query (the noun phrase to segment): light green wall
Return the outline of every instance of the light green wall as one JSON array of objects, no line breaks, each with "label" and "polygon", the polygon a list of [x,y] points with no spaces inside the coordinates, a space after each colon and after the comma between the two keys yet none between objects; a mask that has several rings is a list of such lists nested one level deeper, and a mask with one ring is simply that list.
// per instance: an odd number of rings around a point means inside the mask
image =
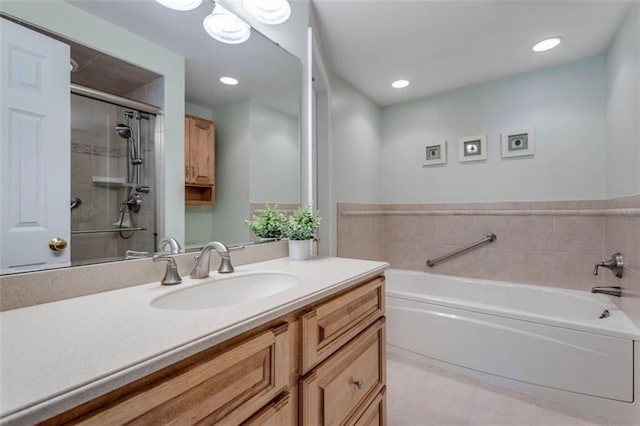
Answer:
[{"label": "light green wall", "polygon": [[164,174],[157,179],[164,183],[164,235],[170,235],[184,242],[184,120],[185,62],[183,57],[152,42],[60,0],[52,0],[37,2],[21,0],[1,0],[0,11],[6,14],[35,25],[113,56],[160,74],[164,76],[164,153],[163,160]]},{"label": "light green wall", "polygon": [[217,240],[229,244],[249,241],[249,232],[243,221],[249,218],[249,163],[250,141],[250,100],[245,100],[212,110],[195,104],[186,103],[186,110],[189,114],[207,119],[212,119],[216,125],[216,201],[214,206],[188,206],[186,210],[186,245],[201,245],[212,240]]},{"label": "light green wall", "polygon": [[607,135],[606,158],[606,198],[612,198],[640,194],[640,4],[636,4],[615,37],[607,54],[606,64],[607,84]]}]

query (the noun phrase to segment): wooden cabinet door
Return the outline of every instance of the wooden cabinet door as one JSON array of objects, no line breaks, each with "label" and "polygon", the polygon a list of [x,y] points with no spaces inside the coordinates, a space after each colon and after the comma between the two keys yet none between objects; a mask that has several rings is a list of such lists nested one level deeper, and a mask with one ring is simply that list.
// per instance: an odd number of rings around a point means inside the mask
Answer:
[{"label": "wooden cabinet door", "polygon": [[302,346],[301,369],[303,374],[328,357],[384,314],[385,306],[384,277],[378,277],[352,290],[319,305],[302,316]]},{"label": "wooden cabinet door", "polygon": [[[205,351],[103,396],[42,423],[46,426],[71,423],[85,425],[188,425],[192,424],[205,425],[221,424],[226,425],[238,425],[250,418],[276,397],[286,391],[289,377],[290,341],[287,322],[248,339],[222,352],[211,356]],[[281,417],[287,415],[282,404],[273,407],[272,414],[276,414],[282,409]],[[265,419],[272,417],[265,414]]]},{"label": "wooden cabinet door", "polygon": [[387,426],[386,417],[386,386],[380,393],[376,395],[372,402],[361,412],[358,413],[347,422],[346,426]]},{"label": "wooden cabinet door", "polygon": [[374,397],[383,390],[385,382],[385,339],[384,318],[380,318],[363,332],[300,381],[301,393],[301,421],[303,425],[315,426],[324,425],[330,426],[346,424],[351,419],[363,410]]},{"label": "wooden cabinet door", "polygon": [[188,117],[189,128],[188,143],[188,169],[189,177],[185,182],[199,185],[214,185],[215,181],[215,149],[214,126],[212,122],[194,117]]}]

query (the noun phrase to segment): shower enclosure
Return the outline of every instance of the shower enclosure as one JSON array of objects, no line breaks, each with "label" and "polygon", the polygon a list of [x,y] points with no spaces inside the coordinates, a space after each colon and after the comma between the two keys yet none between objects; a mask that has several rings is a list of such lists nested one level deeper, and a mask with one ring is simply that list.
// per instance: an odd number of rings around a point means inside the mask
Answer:
[{"label": "shower enclosure", "polygon": [[156,115],[78,94],[71,94],[71,261],[72,265],[122,259],[128,251],[154,252],[156,248],[156,236],[155,127]]}]

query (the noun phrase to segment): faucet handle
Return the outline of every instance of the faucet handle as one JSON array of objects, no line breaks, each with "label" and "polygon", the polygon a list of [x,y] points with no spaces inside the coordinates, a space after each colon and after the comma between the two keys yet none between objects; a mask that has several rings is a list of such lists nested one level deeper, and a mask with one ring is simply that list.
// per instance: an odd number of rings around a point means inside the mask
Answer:
[{"label": "faucet handle", "polygon": [[604,261],[596,263],[594,270],[593,275],[598,275],[598,268],[603,267],[610,269],[614,273],[616,277],[621,278],[623,277],[624,265],[624,260],[623,255],[619,252],[615,252],[609,260]]},{"label": "faucet handle", "polygon": [[161,281],[161,285],[173,285],[179,284],[183,281],[180,275],[179,275],[176,262],[174,258],[168,255],[162,254],[153,256],[153,262],[166,261],[167,263],[165,274]]},{"label": "faucet handle", "polygon": [[231,251],[240,251],[245,249],[245,246],[243,245],[237,245],[239,246],[234,246],[228,247],[228,250]]}]

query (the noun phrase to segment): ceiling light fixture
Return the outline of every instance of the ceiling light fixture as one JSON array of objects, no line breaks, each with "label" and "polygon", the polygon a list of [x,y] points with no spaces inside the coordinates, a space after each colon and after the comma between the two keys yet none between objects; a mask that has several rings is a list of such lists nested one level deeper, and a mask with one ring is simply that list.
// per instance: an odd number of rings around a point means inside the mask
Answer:
[{"label": "ceiling light fixture", "polygon": [[281,24],[288,20],[291,14],[291,8],[288,0],[243,0],[242,5],[245,10],[258,21],[264,24],[271,25]]},{"label": "ceiling light fixture", "polygon": [[542,52],[547,51],[556,47],[561,43],[562,39],[563,38],[557,37],[552,37],[554,38],[549,38],[541,41],[535,44],[532,49],[535,52]]},{"label": "ceiling light fixture", "polygon": [[402,80],[397,80],[392,83],[391,86],[394,88],[398,89],[407,87],[411,83],[407,80],[401,79]]},{"label": "ceiling light fixture", "polygon": [[203,0],[156,0],[157,2],[166,7],[175,10],[181,11],[185,11],[192,10],[196,8],[201,4]]},{"label": "ceiling light fixture", "polygon": [[241,19],[218,3],[215,3],[212,13],[206,17],[203,22],[203,26],[206,32],[213,38],[224,43],[233,44],[239,44],[244,42],[249,39],[251,32],[251,27]]},{"label": "ceiling light fixture", "polygon": [[238,85],[238,80],[234,78],[230,77],[222,77],[219,79],[223,84],[230,85]]}]

